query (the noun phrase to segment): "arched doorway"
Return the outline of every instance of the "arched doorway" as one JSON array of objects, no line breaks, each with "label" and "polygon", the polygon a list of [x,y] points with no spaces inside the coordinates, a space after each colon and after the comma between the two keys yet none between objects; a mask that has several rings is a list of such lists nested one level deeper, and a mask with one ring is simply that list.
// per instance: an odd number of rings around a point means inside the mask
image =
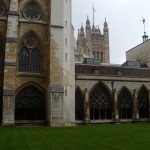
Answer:
[{"label": "arched doorway", "polygon": [[111,119],[112,117],[112,98],[109,90],[106,86],[101,83],[100,83],[95,86],[97,87],[95,87],[90,95],[90,116],[91,120],[96,120],[107,119]]},{"label": "arched doorway", "polygon": [[139,116],[140,119],[147,118],[149,118],[149,92],[145,86],[143,86],[139,92],[138,97],[138,102]]},{"label": "arched doorway", "polygon": [[84,118],[84,102],[83,95],[82,91],[78,88],[76,89],[75,98],[75,120],[83,120]]},{"label": "arched doorway", "polygon": [[133,101],[132,96],[128,89],[125,87],[124,86],[120,92],[119,91],[118,99],[118,103],[119,117],[121,119],[132,119],[133,113]]},{"label": "arched doorway", "polygon": [[35,87],[31,85],[26,87],[16,96],[15,105],[15,120],[18,121],[26,121],[31,120],[29,121],[45,120],[45,98],[43,94]]}]

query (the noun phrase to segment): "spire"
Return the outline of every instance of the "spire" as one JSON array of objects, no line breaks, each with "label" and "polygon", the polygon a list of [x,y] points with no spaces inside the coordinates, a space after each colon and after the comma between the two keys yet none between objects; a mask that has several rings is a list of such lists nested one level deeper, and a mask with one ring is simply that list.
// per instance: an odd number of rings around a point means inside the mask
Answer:
[{"label": "spire", "polygon": [[143,37],[142,35],[143,41],[144,42],[146,42],[148,39],[148,34],[147,36],[145,31]]},{"label": "spire", "polygon": [[81,37],[84,37],[84,31],[83,22],[81,25],[80,33]]},{"label": "spire", "polygon": [[86,31],[91,29],[90,22],[89,18],[88,17],[87,15],[86,26]]},{"label": "spire", "polygon": [[103,29],[104,33],[108,33],[108,25],[105,17],[104,28]]},{"label": "spire", "polygon": [[93,11],[93,28],[94,26],[94,14],[96,11],[93,4],[92,3]]},{"label": "spire", "polygon": [[143,40],[143,42],[147,41],[148,39],[148,35],[146,35],[145,26],[145,21],[146,21],[142,16],[142,20],[139,20],[143,22],[144,31],[144,35],[142,36]]}]

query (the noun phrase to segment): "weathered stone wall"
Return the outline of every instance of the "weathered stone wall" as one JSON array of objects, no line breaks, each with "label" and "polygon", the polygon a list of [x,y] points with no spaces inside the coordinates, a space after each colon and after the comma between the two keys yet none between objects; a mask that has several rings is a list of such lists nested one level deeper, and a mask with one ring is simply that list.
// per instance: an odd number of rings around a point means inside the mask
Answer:
[{"label": "weathered stone wall", "polygon": [[[48,44],[49,38],[49,21],[48,23],[49,17],[49,1],[47,0],[38,0],[37,3],[39,6],[41,12],[41,16],[39,20],[32,21],[28,20],[24,17],[24,7],[29,1],[28,2],[24,0],[24,1],[11,0],[10,3],[10,8],[8,11],[8,18],[6,18],[6,22],[3,18],[3,23],[0,24],[1,26],[1,30],[6,33],[3,34],[6,35],[6,48],[5,55],[4,84],[3,88],[4,90],[3,95],[4,99],[3,108],[3,125],[10,125],[16,123],[14,122],[15,100],[16,94],[18,94],[23,88],[24,87],[31,84],[35,86],[41,90],[45,93],[45,92],[47,88],[47,79],[48,73],[47,69],[49,61],[49,57],[47,57],[47,56],[49,49],[49,42]],[[31,73],[25,73],[19,72],[19,70],[18,55],[22,45],[22,41],[24,40],[26,34],[31,31],[33,32],[37,35],[39,43],[38,42],[41,54],[41,72],[37,74]],[[7,32],[3,29],[6,27],[7,28]]]}]

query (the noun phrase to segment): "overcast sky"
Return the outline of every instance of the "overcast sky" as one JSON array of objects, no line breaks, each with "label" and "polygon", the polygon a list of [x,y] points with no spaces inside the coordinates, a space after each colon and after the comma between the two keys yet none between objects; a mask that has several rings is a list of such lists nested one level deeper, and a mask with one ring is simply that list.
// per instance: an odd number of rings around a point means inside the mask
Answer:
[{"label": "overcast sky", "polygon": [[75,36],[77,39],[77,34],[78,30],[81,26],[81,22],[85,27],[85,23],[88,15],[92,25],[93,20],[92,9],[92,2],[94,5],[94,7],[96,11],[95,14],[95,25],[99,25],[102,33],[103,31],[103,25],[105,18],[106,18],[109,28],[110,53],[110,59],[111,63],[120,64],[121,64],[126,61],[126,56],[125,52],[130,49],[139,44],[142,43],[142,38],[144,30],[143,24],[141,20],[142,20],[142,17],[146,19],[145,26],[146,24],[146,32],[150,37],[150,0],[72,0],[72,22],[75,29]]}]

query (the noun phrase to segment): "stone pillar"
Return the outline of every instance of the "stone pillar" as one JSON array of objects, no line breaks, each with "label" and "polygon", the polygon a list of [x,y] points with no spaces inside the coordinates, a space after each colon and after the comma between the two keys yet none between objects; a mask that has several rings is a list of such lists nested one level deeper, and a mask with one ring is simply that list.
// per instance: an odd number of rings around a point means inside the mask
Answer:
[{"label": "stone pillar", "polygon": [[114,90],[114,109],[115,121],[118,121],[119,119],[118,105],[118,100],[117,99],[118,95],[116,90]]},{"label": "stone pillar", "polygon": [[88,123],[90,120],[90,111],[89,98],[89,94],[88,89],[85,89],[84,102],[84,117],[85,123]]},{"label": "stone pillar", "polygon": [[48,125],[53,126],[64,126],[64,101],[63,96],[64,98],[64,87],[61,85],[51,85],[50,88],[50,106],[49,110],[50,108],[49,114],[50,112],[49,116],[50,114],[49,122],[50,124]]},{"label": "stone pillar", "polygon": [[3,120],[2,125],[5,126],[10,126],[15,124],[14,117],[15,111],[14,106],[15,108],[15,91],[13,90],[4,90],[3,95],[4,95],[3,106]]},{"label": "stone pillar", "polygon": [[10,7],[8,12],[7,31],[6,36],[5,55],[4,74],[4,82],[3,87],[4,91],[3,96],[3,119],[2,124],[5,125],[10,125],[14,124],[14,120],[15,98],[15,83],[16,65],[16,56],[18,44],[18,21],[19,17],[18,12],[18,0],[11,0],[10,3]]},{"label": "stone pillar", "polygon": [[133,94],[133,120],[138,120],[139,118],[139,114],[138,105],[137,94],[136,89],[134,89]]}]

